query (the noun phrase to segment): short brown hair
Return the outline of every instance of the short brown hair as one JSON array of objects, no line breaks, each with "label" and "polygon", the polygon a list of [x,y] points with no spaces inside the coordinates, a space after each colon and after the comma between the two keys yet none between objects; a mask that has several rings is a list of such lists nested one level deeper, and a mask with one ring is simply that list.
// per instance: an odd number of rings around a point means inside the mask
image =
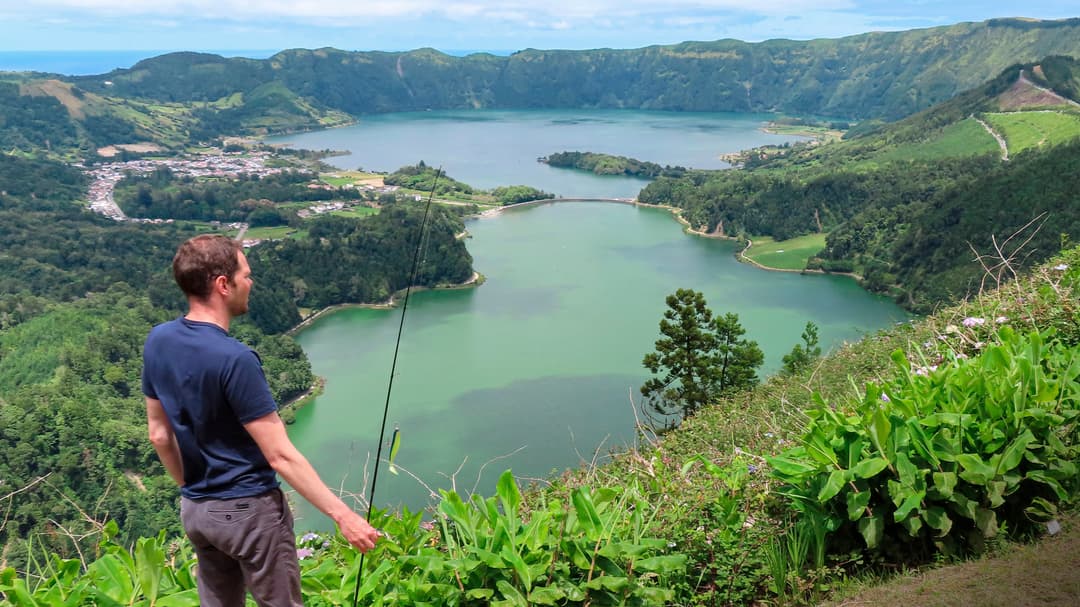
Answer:
[{"label": "short brown hair", "polygon": [[203,234],[185,241],[179,248],[173,260],[173,272],[176,283],[187,296],[205,299],[209,296],[213,279],[217,276],[225,276],[232,282],[233,276],[239,269],[238,253],[242,250],[239,242],[221,235],[207,235]]}]

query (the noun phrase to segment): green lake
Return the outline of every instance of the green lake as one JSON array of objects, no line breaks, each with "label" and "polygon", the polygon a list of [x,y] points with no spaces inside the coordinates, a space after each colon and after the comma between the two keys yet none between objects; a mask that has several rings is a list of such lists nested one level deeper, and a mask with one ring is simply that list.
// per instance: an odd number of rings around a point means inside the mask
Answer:
[{"label": "green lake", "polygon": [[[659,337],[658,323],[665,309],[665,297],[682,286],[702,291],[715,313],[737,312],[749,338],[757,340],[766,354],[766,374],[779,369],[781,357],[797,342],[807,320],[817,323],[826,349],[907,318],[892,302],[866,293],[848,278],[763,271],[735,260],[736,243],[687,235],[670,214],[658,209],[611,203],[566,202],[514,208],[494,217],[467,221],[468,247],[487,282],[473,289],[416,292],[409,303],[390,408],[390,427],[400,426],[402,441],[396,463],[430,486],[493,494],[495,479],[507,467],[520,477],[541,478],[634,442],[634,415],[629,399],[649,375],[640,362]],[[289,434],[331,487],[364,494],[374,456],[401,311],[352,308],[323,317],[297,336],[318,375],[328,378],[325,393],[300,413]],[[429,504],[429,491],[406,471],[394,476],[382,468],[374,501],[381,506],[405,504],[414,510]],[[301,502],[299,528],[328,529],[329,521]]]}]

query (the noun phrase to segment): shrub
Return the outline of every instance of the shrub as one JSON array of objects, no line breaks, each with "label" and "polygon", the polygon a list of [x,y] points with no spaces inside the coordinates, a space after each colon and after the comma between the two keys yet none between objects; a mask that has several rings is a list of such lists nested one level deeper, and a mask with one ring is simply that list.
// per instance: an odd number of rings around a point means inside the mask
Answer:
[{"label": "shrub", "polygon": [[[1004,527],[1018,534],[1055,515],[1058,504],[1076,495],[1078,446],[1077,423],[1080,412],[1080,356],[1053,336],[1053,332],[1020,334],[1002,326],[996,345],[979,344],[983,354],[969,358],[960,353],[937,364],[912,364],[901,351],[894,352],[895,377],[881,384],[869,383],[861,398],[832,405],[818,397],[800,444],[769,460],[775,475],[790,485],[786,491],[799,511],[827,516],[835,547],[842,547],[859,533],[868,549],[900,551],[890,556],[901,559],[936,549],[951,551],[979,550],[984,539],[993,537]],[[981,319],[967,319],[966,326],[982,325]]]}]

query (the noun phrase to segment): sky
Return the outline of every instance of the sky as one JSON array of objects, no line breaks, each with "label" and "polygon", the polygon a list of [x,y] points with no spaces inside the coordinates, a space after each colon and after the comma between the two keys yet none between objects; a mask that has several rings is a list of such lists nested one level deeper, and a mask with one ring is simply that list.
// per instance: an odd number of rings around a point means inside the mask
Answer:
[{"label": "sky", "polygon": [[868,32],[931,27],[998,17],[1025,17],[1045,19],[1080,17],[1080,3],[1076,0],[1031,0],[1024,2],[995,0],[398,0],[0,0],[0,51],[39,50],[200,50],[316,48],[330,46],[346,50],[405,50],[430,46],[445,51],[480,50],[507,52],[527,48],[555,49],[632,48],[685,41],[732,38],[753,42],[774,38],[798,39],[833,38]]}]

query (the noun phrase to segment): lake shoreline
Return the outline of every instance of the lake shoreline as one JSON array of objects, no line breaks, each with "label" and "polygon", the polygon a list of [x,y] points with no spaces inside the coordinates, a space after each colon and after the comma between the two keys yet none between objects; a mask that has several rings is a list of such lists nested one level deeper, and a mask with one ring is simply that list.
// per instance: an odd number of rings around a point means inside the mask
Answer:
[{"label": "lake shoreline", "polygon": [[[682,216],[682,209],[669,205],[646,203],[633,199],[599,198],[557,198],[523,202],[486,210],[472,217],[479,219],[484,219],[498,216],[502,212],[516,207],[531,206],[564,202],[593,202],[627,204],[638,207],[645,207],[666,210],[684,227],[684,232],[698,237],[734,241],[743,241],[741,237],[728,235],[723,232],[721,223],[711,232],[693,227],[691,223]],[[858,281],[863,279],[860,275],[848,272],[831,272],[819,269],[813,269],[805,268],[801,269],[779,268],[767,266],[745,255],[753,244],[753,240],[746,238],[744,247],[735,253],[735,257],[740,261],[765,271],[808,274],[832,275],[849,277]]]},{"label": "lake shoreline", "polygon": [[358,308],[365,309],[376,309],[389,310],[397,307],[399,298],[403,297],[407,292],[412,293],[430,290],[457,290],[477,287],[484,283],[486,279],[484,275],[474,270],[472,276],[466,281],[459,283],[453,283],[428,287],[416,285],[399,290],[392,294],[386,301],[378,303],[348,303],[336,304],[318,309],[302,319],[300,323],[286,331],[285,334],[294,337],[312,324],[319,318],[341,310]]}]

